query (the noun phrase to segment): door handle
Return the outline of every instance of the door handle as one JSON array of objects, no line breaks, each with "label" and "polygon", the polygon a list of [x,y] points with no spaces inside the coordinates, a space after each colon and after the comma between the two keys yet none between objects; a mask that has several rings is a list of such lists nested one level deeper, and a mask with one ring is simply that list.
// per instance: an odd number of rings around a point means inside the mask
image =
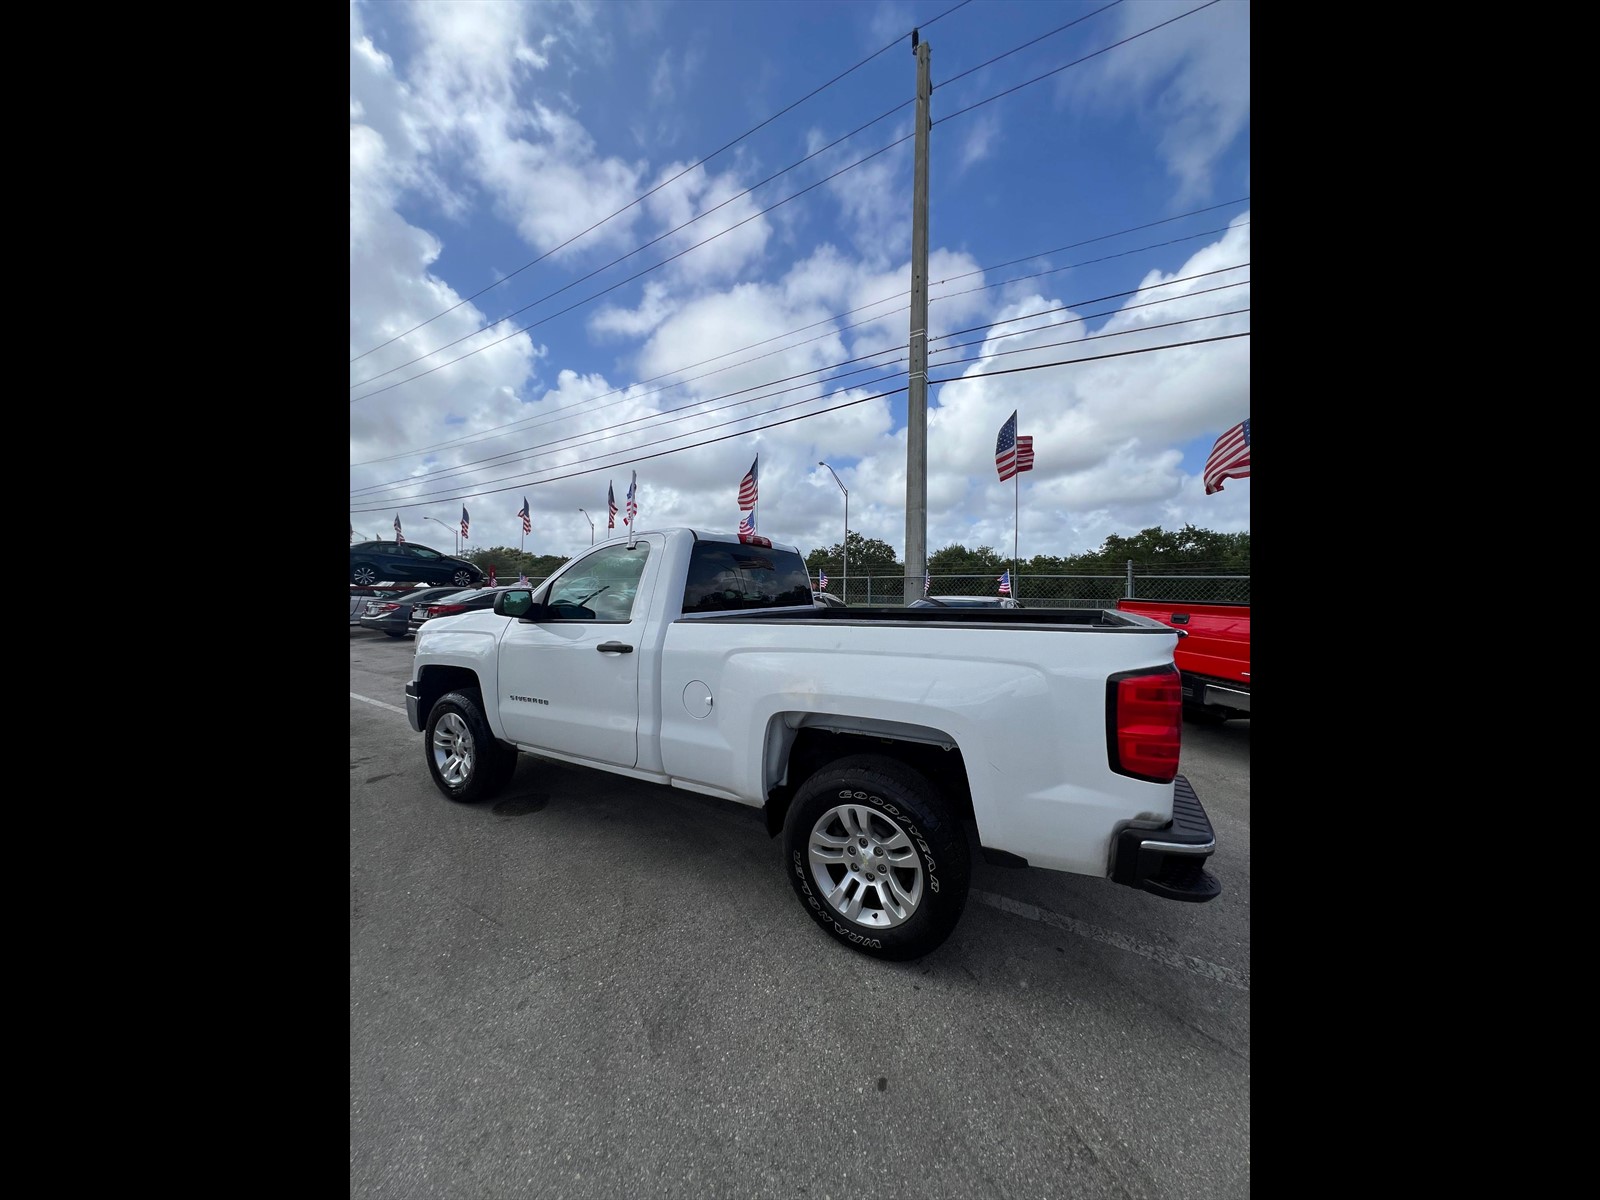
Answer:
[{"label": "door handle", "polygon": [[609,642],[598,644],[595,649],[603,653],[609,652],[624,653],[629,653],[633,651],[633,646],[616,641],[609,641]]}]

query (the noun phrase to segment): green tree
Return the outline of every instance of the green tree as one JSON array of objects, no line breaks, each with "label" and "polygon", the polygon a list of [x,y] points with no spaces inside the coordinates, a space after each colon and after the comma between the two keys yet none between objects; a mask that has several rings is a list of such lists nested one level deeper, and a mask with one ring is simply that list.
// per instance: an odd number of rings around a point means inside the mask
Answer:
[{"label": "green tree", "polygon": [[952,544],[935,552],[928,558],[928,570],[930,574],[962,575],[999,574],[1010,561],[1003,558],[991,547],[984,544],[974,551],[957,544]]},{"label": "green tree", "polygon": [[[848,536],[849,555],[848,566],[851,575],[886,574],[903,574],[903,568],[891,546],[879,539],[867,538],[852,530]],[[825,569],[831,574],[837,575],[843,572],[843,543],[836,543],[831,547],[813,550],[805,559],[808,568],[814,576],[820,569]]]},{"label": "green tree", "polygon": [[520,574],[525,574],[532,580],[546,578],[567,560],[563,555],[535,555],[505,546],[497,546],[485,549],[471,551],[461,556],[487,574],[492,564],[497,580],[502,583],[514,582]]},{"label": "green tree", "polygon": [[1199,529],[1190,524],[1177,531],[1168,531],[1158,527],[1149,528],[1132,537],[1113,534],[1095,551],[1066,559],[1067,570],[1097,572],[1122,570],[1131,559],[1136,569],[1157,569],[1165,571],[1192,571],[1198,573],[1249,574],[1249,533],[1225,534]]}]

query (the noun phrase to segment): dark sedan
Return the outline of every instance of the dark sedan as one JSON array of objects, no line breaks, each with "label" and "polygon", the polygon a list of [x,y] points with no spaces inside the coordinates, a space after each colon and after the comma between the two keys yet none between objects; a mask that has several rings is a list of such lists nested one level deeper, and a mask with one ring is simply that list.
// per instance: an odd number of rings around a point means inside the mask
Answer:
[{"label": "dark sedan", "polygon": [[451,586],[444,586],[417,590],[404,595],[375,597],[367,601],[359,621],[360,627],[382,632],[391,637],[397,638],[411,636],[412,632],[409,622],[414,606],[424,605],[458,594],[462,590]]},{"label": "dark sedan", "polygon": [[439,617],[492,608],[496,596],[513,585],[498,585],[476,589],[469,589],[443,596],[431,602],[414,604],[408,622],[409,631],[414,635],[425,621]]},{"label": "dark sedan", "polygon": [[418,585],[452,585],[459,589],[480,586],[485,578],[484,572],[471,563],[416,543],[373,541],[350,546],[350,583],[366,587],[380,580],[406,580]]}]

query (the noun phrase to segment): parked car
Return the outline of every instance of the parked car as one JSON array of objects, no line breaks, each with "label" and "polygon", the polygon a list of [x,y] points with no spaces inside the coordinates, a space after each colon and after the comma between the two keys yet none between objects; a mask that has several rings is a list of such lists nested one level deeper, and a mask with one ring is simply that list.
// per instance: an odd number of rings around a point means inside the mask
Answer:
[{"label": "parked car", "polygon": [[513,585],[498,585],[491,587],[469,589],[444,595],[430,602],[414,604],[408,622],[409,632],[414,635],[423,623],[434,618],[479,610],[491,609],[496,596]]},{"label": "parked car", "polygon": [[359,623],[362,628],[379,631],[396,638],[412,636],[409,620],[414,606],[437,601],[457,594],[462,590],[451,586],[421,589],[397,596],[379,596],[366,600]]},{"label": "parked car", "polygon": [[945,595],[925,597],[911,603],[908,607],[950,607],[969,608],[973,607],[1024,608],[1019,602],[1008,596]]},{"label": "parked car", "polygon": [[388,600],[415,590],[417,585],[410,583],[383,582],[366,587],[350,586],[350,623],[352,627],[358,626],[366,611],[367,604],[375,600]]},{"label": "parked car", "polygon": [[369,541],[350,546],[350,582],[355,585],[371,585],[381,580],[406,580],[419,585],[452,585],[459,589],[482,585],[485,578],[484,572],[470,562],[444,554],[427,546],[409,542]]},{"label": "parked car", "polygon": [[823,607],[847,607],[846,602],[841,598],[831,593],[822,591],[814,591],[814,598],[817,605]]}]

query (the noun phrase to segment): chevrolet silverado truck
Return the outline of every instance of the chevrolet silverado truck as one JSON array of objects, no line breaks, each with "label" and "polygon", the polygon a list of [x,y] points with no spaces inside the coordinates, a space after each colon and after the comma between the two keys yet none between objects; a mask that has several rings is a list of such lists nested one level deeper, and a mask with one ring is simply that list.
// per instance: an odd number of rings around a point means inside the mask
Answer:
[{"label": "chevrolet silverado truck", "polygon": [[1178,601],[1122,598],[1117,601],[1118,611],[1143,615],[1157,620],[1179,631],[1180,638],[1173,657],[1180,674],[1184,713],[1191,721],[1216,724],[1231,719],[1250,718],[1249,604],[1232,603],[1194,604]]},{"label": "chevrolet silverado truck", "polygon": [[538,587],[508,589],[485,611],[437,618],[420,628],[404,703],[435,787],[453,802],[479,802],[505,787],[525,753],[762,808],[801,909],[835,940],[872,956],[901,960],[926,954],[947,939],[966,903],[972,850],[995,863],[1097,876],[1175,901],[1210,901],[1221,885],[1204,866],[1215,847],[1212,827],[1195,791],[1178,771],[1182,721],[1175,630],[1143,615],[1103,610],[818,607],[800,551],[768,540],[679,528],[612,540],[573,559]]}]

